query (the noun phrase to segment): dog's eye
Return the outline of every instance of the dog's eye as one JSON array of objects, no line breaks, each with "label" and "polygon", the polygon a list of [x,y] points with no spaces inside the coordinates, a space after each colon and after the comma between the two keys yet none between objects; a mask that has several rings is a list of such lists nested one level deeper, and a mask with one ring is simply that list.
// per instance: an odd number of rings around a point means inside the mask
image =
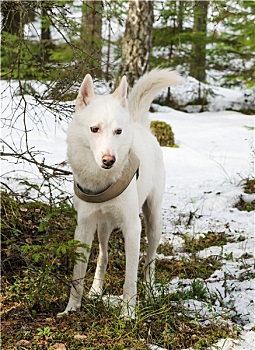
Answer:
[{"label": "dog's eye", "polygon": [[120,135],[122,133],[122,129],[117,129],[115,132],[115,134]]},{"label": "dog's eye", "polygon": [[90,129],[92,133],[98,133],[100,130],[100,128],[98,127],[91,127]]}]

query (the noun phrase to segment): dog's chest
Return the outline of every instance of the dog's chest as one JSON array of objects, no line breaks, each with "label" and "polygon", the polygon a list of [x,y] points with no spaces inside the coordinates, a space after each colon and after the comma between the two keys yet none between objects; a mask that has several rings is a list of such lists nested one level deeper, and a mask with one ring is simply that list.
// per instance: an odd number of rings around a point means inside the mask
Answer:
[{"label": "dog's chest", "polygon": [[82,202],[79,199],[79,203],[74,203],[77,204],[75,207],[79,216],[80,215],[85,218],[86,218],[90,221],[97,222],[97,223],[101,222],[108,222],[114,228],[120,227],[126,214],[125,215],[126,211],[121,205],[112,203],[111,205],[105,203],[97,204],[89,204]]}]

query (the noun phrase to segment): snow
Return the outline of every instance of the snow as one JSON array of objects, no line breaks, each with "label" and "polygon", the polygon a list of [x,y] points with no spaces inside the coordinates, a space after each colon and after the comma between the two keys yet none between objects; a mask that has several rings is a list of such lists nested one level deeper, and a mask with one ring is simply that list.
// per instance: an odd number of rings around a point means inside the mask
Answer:
[{"label": "snow", "polygon": [[[220,91],[224,98],[218,102],[216,111],[189,114],[166,107],[155,106],[156,112],[149,115],[152,120],[164,120],[171,125],[175,135],[178,148],[162,148],[166,170],[166,183],[163,207],[163,231],[162,240],[168,240],[172,243],[177,254],[185,254],[180,251],[183,240],[178,233],[183,233],[196,237],[211,232],[225,232],[234,239],[222,247],[210,247],[200,252],[199,257],[220,256],[223,264],[222,268],[216,271],[205,281],[209,292],[216,296],[221,302],[216,302],[213,308],[194,300],[186,301],[186,307],[191,313],[198,310],[202,319],[210,320],[216,313],[221,320],[221,315],[227,312],[242,329],[240,340],[222,339],[210,349],[235,350],[249,350],[254,349],[255,338],[254,301],[254,212],[238,211],[234,206],[242,195],[249,201],[249,195],[243,193],[243,182],[248,177],[254,177],[254,133],[254,116],[231,111],[223,111],[224,101],[237,99],[237,92],[225,89]],[[25,96],[28,107],[27,113],[23,114],[24,102],[19,96],[11,94],[10,90],[6,88],[6,82],[2,81],[2,139],[21,153],[28,149],[33,153],[38,161],[59,167],[66,157],[65,132],[68,124],[65,118],[60,120],[58,111],[54,113],[40,105],[32,96]],[[42,177],[36,166],[18,159],[12,161],[6,157],[2,159],[2,180],[15,190],[22,190],[22,186],[17,179],[25,179],[35,183],[42,183]],[[72,183],[70,175],[65,182],[63,178],[54,189],[53,194],[58,195],[58,188],[71,196],[72,190]],[[190,286],[191,280],[182,280],[176,278],[169,283],[168,291]],[[11,151],[3,142],[2,151],[7,152]],[[28,131],[28,139],[23,138],[25,127]],[[73,103],[69,103],[69,107],[73,109]],[[190,221],[190,212],[194,214]],[[245,252],[248,258],[242,258]],[[186,93],[182,90],[183,99]],[[11,133],[10,125],[14,126]]]},{"label": "snow", "polygon": [[242,331],[239,340],[227,339],[222,339],[209,349],[212,350],[254,350],[255,340],[255,332],[253,331]]},{"label": "snow", "polygon": [[[229,89],[200,82],[192,77],[188,76],[183,84],[171,88],[171,100],[181,106],[183,110],[189,113],[201,111],[201,103],[203,103],[203,110],[207,110],[211,112],[229,110],[243,111],[248,110],[255,112],[255,92],[254,88],[244,90],[239,87],[233,89]],[[216,75],[216,71],[210,71],[210,74]],[[222,81],[222,77],[219,77],[219,81]],[[196,101],[204,101],[197,104]],[[180,72],[182,69],[180,66]],[[167,91],[165,90],[165,96]]]}]

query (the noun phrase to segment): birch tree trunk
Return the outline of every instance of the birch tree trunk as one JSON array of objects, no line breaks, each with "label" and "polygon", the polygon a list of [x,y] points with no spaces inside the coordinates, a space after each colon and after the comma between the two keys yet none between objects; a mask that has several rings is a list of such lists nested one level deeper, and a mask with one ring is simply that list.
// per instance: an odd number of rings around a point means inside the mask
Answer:
[{"label": "birch tree trunk", "polygon": [[122,45],[122,56],[119,71],[116,80],[116,86],[117,86],[122,76],[126,74],[129,87],[132,87],[137,79],[147,71],[149,63],[149,56],[151,48],[151,43],[153,23],[154,18],[153,13],[153,1],[130,0],[129,6],[128,19],[127,17],[125,32]]}]

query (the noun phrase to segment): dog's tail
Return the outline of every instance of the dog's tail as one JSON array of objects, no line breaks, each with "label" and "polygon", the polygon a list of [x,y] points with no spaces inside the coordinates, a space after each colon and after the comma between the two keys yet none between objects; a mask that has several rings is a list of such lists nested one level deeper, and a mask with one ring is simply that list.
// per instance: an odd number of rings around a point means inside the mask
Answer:
[{"label": "dog's tail", "polygon": [[147,114],[154,97],[163,89],[167,87],[176,85],[183,82],[183,78],[175,71],[168,69],[155,69],[141,77],[134,86],[131,91],[128,97],[129,112],[133,120],[140,123],[148,125],[148,121]]}]

